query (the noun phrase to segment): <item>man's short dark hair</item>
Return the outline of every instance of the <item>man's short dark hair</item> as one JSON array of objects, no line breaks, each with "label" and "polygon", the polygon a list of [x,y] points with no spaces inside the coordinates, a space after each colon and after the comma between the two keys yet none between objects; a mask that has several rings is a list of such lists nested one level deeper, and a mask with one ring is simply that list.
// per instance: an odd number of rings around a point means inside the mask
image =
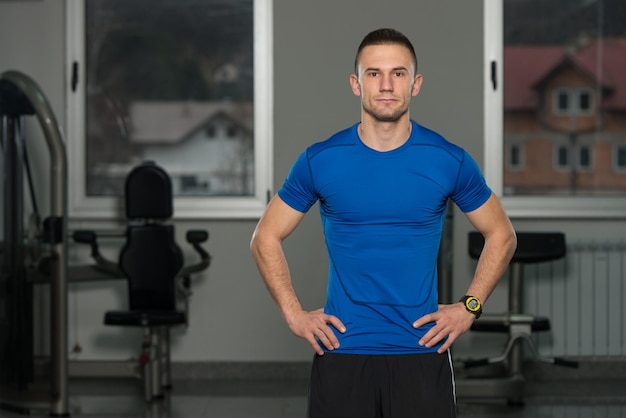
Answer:
[{"label": "man's short dark hair", "polygon": [[394,29],[386,28],[381,28],[371,32],[364,37],[358,48],[354,64],[355,74],[358,74],[358,65],[361,53],[366,46],[375,45],[388,45],[397,44],[406,47],[410,52],[413,58],[415,67],[415,71],[417,71],[417,57],[413,46],[409,39],[402,33]]}]

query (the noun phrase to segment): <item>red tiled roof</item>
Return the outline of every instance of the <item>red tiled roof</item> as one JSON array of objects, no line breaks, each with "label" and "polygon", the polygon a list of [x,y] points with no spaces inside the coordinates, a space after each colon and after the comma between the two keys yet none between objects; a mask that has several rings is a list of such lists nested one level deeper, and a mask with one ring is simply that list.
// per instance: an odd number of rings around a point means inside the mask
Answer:
[{"label": "red tiled roof", "polygon": [[605,108],[617,108],[626,109],[626,39],[605,39],[592,41],[576,50],[573,55],[569,55],[566,46],[508,46],[504,48],[504,108],[509,110],[531,108],[537,107],[539,98],[534,86],[559,66],[569,59],[577,66],[586,72],[598,82],[612,90],[612,94],[606,97],[601,105]]}]

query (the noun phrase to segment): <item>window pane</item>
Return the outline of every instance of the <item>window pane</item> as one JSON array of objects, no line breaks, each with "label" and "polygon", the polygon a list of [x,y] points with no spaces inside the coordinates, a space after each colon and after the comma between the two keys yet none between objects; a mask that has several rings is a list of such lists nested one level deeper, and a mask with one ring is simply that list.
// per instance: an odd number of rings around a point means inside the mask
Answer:
[{"label": "window pane", "polygon": [[[525,164],[516,171],[516,175],[510,175],[511,166],[504,165],[503,193],[509,196],[554,196],[574,194],[582,196],[626,196],[626,172],[614,169],[613,161],[618,161],[618,144],[623,144],[626,139],[626,78],[626,21],[626,2],[619,0],[503,0],[504,24],[503,28],[504,60],[504,150],[508,150],[510,144],[522,137],[529,145],[524,156]],[[546,153],[558,153],[546,159]],[[578,160],[570,162],[569,155]]]},{"label": "window pane", "polygon": [[85,2],[87,75],[86,114],[86,196],[122,196],[124,179],[130,168],[143,160],[152,160],[164,167],[172,177],[174,193],[179,196],[252,196],[255,192],[253,77],[253,0],[203,0],[90,0]]},{"label": "window pane", "polygon": [[626,146],[618,146],[616,150],[617,155],[616,158],[617,164],[617,168],[622,170],[626,168]]},{"label": "window pane", "polygon": [[513,168],[518,167],[520,164],[520,150],[518,145],[511,145],[510,152],[510,166]]},{"label": "window pane", "polygon": [[579,152],[579,163],[580,167],[585,168],[587,168],[591,166],[591,151],[589,146],[581,146]]},{"label": "window pane", "polygon": [[591,94],[587,91],[581,91],[579,97],[579,109],[582,111],[589,111],[591,108]]},{"label": "window pane", "polygon": [[558,101],[557,104],[557,108],[560,113],[567,112],[569,109],[569,95],[567,92],[561,91],[557,94]]},{"label": "window pane", "polygon": [[564,146],[559,146],[558,149],[558,154],[557,165],[560,169],[569,167],[569,160],[568,156],[569,156],[568,148]]}]

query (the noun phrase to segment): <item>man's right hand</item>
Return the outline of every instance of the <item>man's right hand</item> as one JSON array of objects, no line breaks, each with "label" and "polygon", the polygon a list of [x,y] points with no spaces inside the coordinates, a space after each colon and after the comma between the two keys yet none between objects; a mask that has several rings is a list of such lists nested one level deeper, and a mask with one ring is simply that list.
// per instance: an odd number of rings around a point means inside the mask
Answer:
[{"label": "man's right hand", "polygon": [[339,342],[330,324],[340,332],[344,333],[346,329],[342,322],[336,316],[325,314],[322,308],[314,311],[308,312],[303,310],[292,316],[287,321],[292,332],[297,336],[303,338],[309,342],[318,355],[323,355],[324,351],[320,345],[320,342],[329,352],[339,347]]}]

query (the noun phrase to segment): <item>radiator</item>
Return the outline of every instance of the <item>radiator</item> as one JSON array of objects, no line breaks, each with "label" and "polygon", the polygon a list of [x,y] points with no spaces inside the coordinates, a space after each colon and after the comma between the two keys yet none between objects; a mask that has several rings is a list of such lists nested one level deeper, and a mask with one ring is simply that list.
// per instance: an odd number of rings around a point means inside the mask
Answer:
[{"label": "radiator", "polygon": [[551,318],[552,331],[537,333],[536,340],[540,352],[545,355],[564,356],[622,357],[626,354],[626,241],[611,241],[591,242],[573,242],[568,244],[566,258],[550,262],[529,264],[524,267],[524,312]]}]

